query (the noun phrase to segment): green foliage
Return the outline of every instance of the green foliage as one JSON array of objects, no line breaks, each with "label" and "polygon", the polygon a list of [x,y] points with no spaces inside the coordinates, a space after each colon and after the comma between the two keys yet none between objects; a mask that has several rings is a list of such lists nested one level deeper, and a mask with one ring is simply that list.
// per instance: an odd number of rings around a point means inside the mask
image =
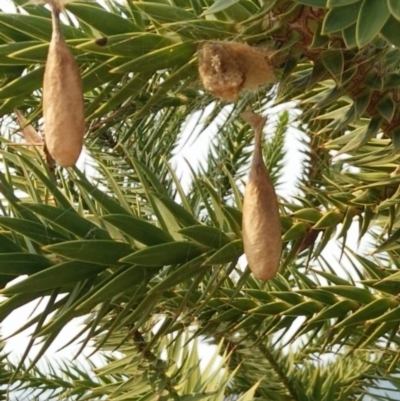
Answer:
[{"label": "green foliage", "polygon": [[[33,300],[43,299],[46,307],[15,330],[33,329],[33,337],[17,366],[6,364],[2,383],[43,393],[54,391],[49,399],[219,399],[319,400],[380,399],[392,398],[374,393],[385,381],[398,389],[399,301],[399,181],[399,38],[400,10],[395,0],[217,0],[170,0],[96,3],[68,2],[62,30],[81,70],[84,85],[87,130],[85,166],[64,170],[47,164],[38,151],[21,144],[13,110],[16,106],[41,131],[41,86],[51,29],[49,9],[21,0],[14,0],[17,13],[0,12],[0,85],[1,147],[0,316],[1,320]],[[264,284],[253,278],[242,262],[241,208],[254,134],[238,115],[249,106],[262,113],[290,99],[300,113],[280,112],[276,122],[268,125],[263,154],[275,186],[282,184],[286,147],[292,145],[293,125],[305,132],[300,146],[304,156],[294,197],[280,197],[283,246],[280,275]],[[273,48],[280,83],[275,91],[268,87],[243,95],[230,107],[204,92],[197,74],[196,46],[206,40],[235,40]],[[107,356],[107,365],[96,370],[96,379],[76,365],[65,364],[62,378],[57,367],[48,378],[36,365],[67,323],[86,315],[79,355],[93,340],[98,351],[120,350],[121,354]],[[205,163],[195,167],[187,160],[192,182],[184,187],[172,161],[188,120],[198,114],[199,136],[216,124]],[[196,347],[205,341],[219,345],[214,360],[202,371]],[[349,245],[357,224],[360,243],[370,242],[372,252],[356,251]],[[339,244],[338,262],[327,251],[336,239]],[[40,343],[40,351],[31,359],[29,352],[35,343]]]},{"label": "green foliage", "polygon": [[[202,344],[197,340],[190,340],[190,333],[182,332],[177,338],[167,334],[163,340],[149,351],[147,342],[140,332],[132,330],[129,336],[135,345],[123,345],[115,356],[110,350],[125,338],[122,332],[107,343],[102,354],[103,366],[97,366],[89,359],[85,364],[64,361],[58,364],[48,362],[40,368],[35,367],[29,372],[12,379],[11,389],[21,397],[25,397],[30,393],[36,397],[45,396],[50,400],[87,400],[116,399],[120,400],[159,399],[177,399],[216,401],[222,400],[236,371],[229,372],[225,367],[230,355],[223,351],[222,343],[207,355],[207,360],[203,362],[199,357],[198,348]],[[252,399],[252,395],[258,386],[258,383],[242,394],[242,400]],[[8,377],[17,367],[9,362],[4,365],[5,376]],[[89,367],[97,372],[95,376],[86,373]]]}]

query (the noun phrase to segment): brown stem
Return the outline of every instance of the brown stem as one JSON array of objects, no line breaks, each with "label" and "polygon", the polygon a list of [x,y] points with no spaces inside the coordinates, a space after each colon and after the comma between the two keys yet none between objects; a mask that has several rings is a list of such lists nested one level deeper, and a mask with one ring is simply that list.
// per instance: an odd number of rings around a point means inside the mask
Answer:
[{"label": "brown stem", "polygon": [[273,369],[282,381],[282,383],[286,388],[290,395],[293,401],[301,401],[297,390],[296,389],[294,384],[290,378],[286,373],[273,355],[263,344],[259,344],[258,347],[269,363]]},{"label": "brown stem", "polygon": [[155,371],[163,380],[161,381],[165,382],[165,388],[170,394],[172,399],[179,399],[179,396],[174,387],[171,379],[165,372],[166,361],[159,358],[153,353],[148,349],[148,345],[141,332],[137,329],[134,329],[131,325],[131,331],[132,339],[138,350],[149,363],[149,367]]}]

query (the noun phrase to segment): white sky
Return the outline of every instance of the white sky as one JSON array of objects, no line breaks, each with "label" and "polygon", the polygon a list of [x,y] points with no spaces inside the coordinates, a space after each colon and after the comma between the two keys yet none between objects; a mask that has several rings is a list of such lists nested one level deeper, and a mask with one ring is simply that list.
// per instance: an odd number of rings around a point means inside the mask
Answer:
[{"label": "white sky", "polygon": [[10,1],[12,0],[0,0],[0,7],[3,11],[8,12],[14,12],[15,10],[14,4]]}]

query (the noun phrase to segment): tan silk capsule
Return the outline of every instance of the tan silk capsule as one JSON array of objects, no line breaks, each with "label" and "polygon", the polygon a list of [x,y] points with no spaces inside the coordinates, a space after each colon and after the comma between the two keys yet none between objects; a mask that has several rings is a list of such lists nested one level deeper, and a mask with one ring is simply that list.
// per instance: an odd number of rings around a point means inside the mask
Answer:
[{"label": "tan silk capsule", "polygon": [[74,58],[67,45],[61,32],[59,16],[61,5],[59,1],[52,0],[52,21],[53,31],[46,63],[43,85],[43,112],[45,127],[45,143],[50,154],[61,167],[69,167],[75,164],[82,150],[85,130],[84,104],[82,83],[79,70]]},{"label": "tan silk capsule", "polygon": [[255,144],[253,156],[245,191],[243,207],[242,234],[243,238],[244,250],[249,266],[255,277],[265,281],[274,277],[278,271],[282,248],[281,231],[278,202],[274,188],[263,160],[261,144],[262,132],[266,119],[251,112],[246,112],[241,115],[255,130]]}]

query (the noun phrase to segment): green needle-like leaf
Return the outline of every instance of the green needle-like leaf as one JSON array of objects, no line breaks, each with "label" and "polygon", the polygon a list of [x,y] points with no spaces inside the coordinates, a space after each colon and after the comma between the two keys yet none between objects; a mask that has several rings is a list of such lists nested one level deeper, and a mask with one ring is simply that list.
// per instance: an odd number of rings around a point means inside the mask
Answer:
[{"label": "green needle-like leaf", "polygon": [[45,246],[45,250],[70,259],[74,259],[87,262],[95,263],[106,266],[111,265],[117,265],[119,260],[131,252],[132,248],[127,244],[109,240],[77,240],[75,241],[61,242],[53,245]]}]

